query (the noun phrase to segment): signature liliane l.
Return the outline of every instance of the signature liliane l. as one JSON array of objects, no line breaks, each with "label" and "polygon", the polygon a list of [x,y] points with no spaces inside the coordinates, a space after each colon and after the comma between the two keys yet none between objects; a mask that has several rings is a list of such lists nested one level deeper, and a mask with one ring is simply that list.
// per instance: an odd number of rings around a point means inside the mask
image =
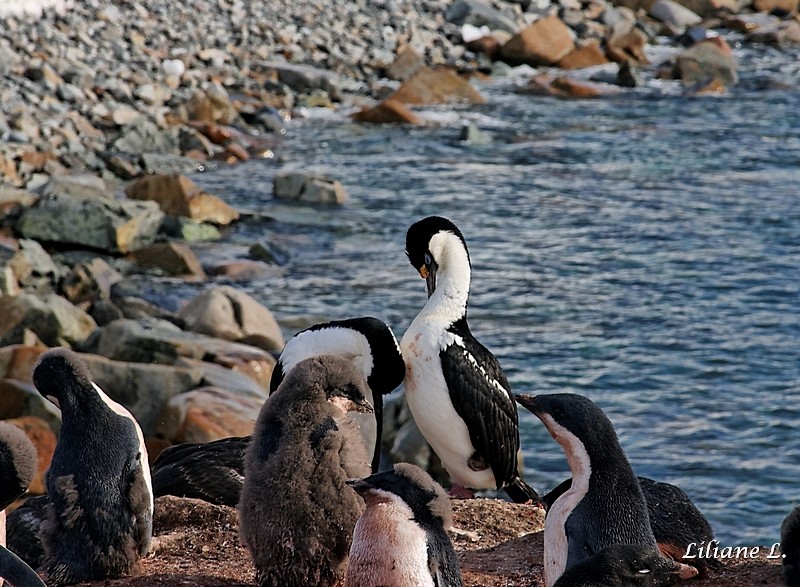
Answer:
[{"label": "signature liliane l.", "polygon": [[[758,558],[766,547],[758,546],[739,546],[735,547],[731,546],[720,547],[720,542],[717,540],[703,541],[699,543],[689,543],[682,559],[709,558]],[[773,543],[765,557],[766,559],[776,559],[785,557],[780,551],[780,543]]]}]

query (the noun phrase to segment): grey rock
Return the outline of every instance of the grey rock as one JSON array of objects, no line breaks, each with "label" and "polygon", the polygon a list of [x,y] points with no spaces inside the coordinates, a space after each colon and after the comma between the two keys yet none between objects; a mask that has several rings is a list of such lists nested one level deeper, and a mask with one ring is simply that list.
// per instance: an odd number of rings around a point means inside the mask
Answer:
[{"label": "grey rock", "polygon": [[144,153],[141,158],[145,171],[151,174],[174,174],[185,175],[204,170],[207,164],[191,158],[179,155],[152,153]]},{"label": "grey rock", "polygon": [[50,256],[37,241],[26,239],[19,239],[20,250],[9,260],[9,265],[13,270],[19,285],[26,291],[30,293],[52,293],[59,282],[62,272]]},{"label": "grey rock", "polygon": [[249,247],[249,256],[254,259],[265,261],[269,263],[280,265],[284,265],[289,262],[290,256],[290,252],[280,245],[272,241],[266,239],[262,239]]},{"label": "grey rock", "polygon": [[179,150],[179,143],[176,129],[162,130],[157,125],[143,117],[139,117],[125,128],[121,136],[112,143],[112,148],[122,153],[137,154],[151,153],[168,154],[177,154]]},{"label": "grey rock", "polygon": [[491,144],[493,138],[490,132],[483,131],[471,123],[463,125],[459,136],[459,140],[465,143],[473,145],[482,145]]},{"label": "grey rock", "polygon": [[[41,395],[32,383],[25,382],[13,379],[0,379],[0,394],[3,398],[5,409],[0,410],[0,420],[29,416],[35,416],[44,419],[57,434],[60,429],[61,421],[61,411]],[[6,347],[2,350],[11,349],[15,347]]]},{"label": "grey rock", "polygon": [[276,198],[308,203],[327,204],[342,204],[348,199],[344,188],[340,182],[322,177],[312,176],[300,173],[277,174],[273,181],[273,193]]},{"label": "grey rock", "polygon": [[96,327],[94,320],[85,312],[74,306],[65,299],[54,294],[49,294],[41,297],[31,294],[22,294],[16,297],[0,299],[0,304],[5,309],[0,315],[0,345],[19,344],[25,341],[26,331],[33,332],[43,342],[49,346],[65,346],[70,347],[83,342],[92,334]]},{"label": "grey rock", "polygon": [[107,300],[111,297],[111,290],[114,284],[122,281],[123,277],[120,273],[101,258],[97,257],[93,259],[75,264],[64,279],[60,289],[72,303],[79,303],[88,301]]},{"label": "grey rock", "polygon": [[16,228],[23,237],[44,241],[85,246],[107,251],[125,253],[153,244],[164,216],[156,202],[124,200],[102,197],[75,197],[59,195],[52,195],[42,199],[24,212]]},{"label": "grey rock", "polygon": [[134,415],[141,426],[144,434],[149,435],[154,434],[157,419],[171,398],[199,386],[203,380],[203,370],[196,367],[177,367],[168,365],[115,361],[99,355],[82,353],[81,358],[87,363],[94,380],[111,398],[125,406]]},{"label": "grey rock", "polygon": [[222,237],[218,228],[212,224],[201,222],[182,216],[167,216],[164,221],[161,228],[161,233],[172,238],[178,238],[190,242],[211,241],[218,240]]},{"label": "grey rock", "polygon": [[672,0],[656,0],[648,11],[649,15],[671,27],[675,30],[681,31],[702,21],[701,17],[687,8]]},{"label": "grey rock", "polygon": [[178,312],[178,316],[183,319],[188,330],[227,340],[241,342],[271,351],[277,351],[283,349],[284,341],[280,328],[271,312],[249,295],[230,286],[219,286],[205,291],[190,301]]},{"label": "grey rock", "polygon": [[520,27],[510,18],[480,0],[456,0],[450,7],[445,14],[445,19],[449,22],[459,26],[469,24],[478,27],[487,26],[491,29],[495,29],[504,30],[513,34],[517,32]]},{"label": "grey rock", "polygon": [[50,177],[46,184],[37,190],[39,194],[45,197],[66,197],[88,198],[110,196],[114,194],[103,179],[94,175],[58,175]]},{"label": "grey rock", "polygon": [[309,66],[297,65],[275,61],[261,62],[258,67],[265,71],[272,71],[276,72],[280,83],[284,84],[296,92],[308,93],[314,90],[320,89],[326,92],[335,100],[341,99],[340,82],[336,74],[326,70]]}]

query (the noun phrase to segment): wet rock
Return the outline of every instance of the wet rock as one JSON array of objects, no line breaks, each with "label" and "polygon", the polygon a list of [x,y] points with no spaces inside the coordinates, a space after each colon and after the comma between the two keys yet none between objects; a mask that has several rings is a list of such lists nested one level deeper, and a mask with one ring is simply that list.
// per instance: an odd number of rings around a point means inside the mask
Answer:
[{"label": "wet rock", "polygon": [[273,241],[265,239],[261,239],[252,245],[248,250],[248,254],[251,258],[278,265],[284,265],[288,263],[291,257],[290,251]]},{"label": "wet rock", "polygon": [[800,44],[800,22],[793,20],[787,20],[774,25],[761,27],[750,33],[747,37],[748,41],[768,45],[782,47],[787,47]]},{"label": "wet rock", "polygon": [[270,351],[277,351],[283,349],[284,341],[280,328],[271,312],[249,295],[230,286],[220,286],[205,291],[193,299],[180,310],[178,314],[185,322],[186,329],[211,336],[255,346]]},{"label": "wet rock", "polygon": [[474,53],[486,55],[491,61],[497,61],[500,57],[502,46],[507,39],[504,41],[499,40],[496,36],[490,35],[486,35],[466,43],[466,48]]},{"label": "wet rock", "polygon": [[406,81],[391,95],[390,99],[406,104],[422,105],[460,103],[471,104],[484,104],[486,99],[467,81],[449,69],[438,69],[422,68]]},{"label": "wet rock", "polygon": [[607,42],[606,53],[610,60],[619,63],[630,62],[634,65],[647,65],[649,61],[645,53],[645,49],[647,42],[647,37],[643,32],[637,29],[633,29],[625,33],[612,36]]},{"label": "wet rock", "polygon": [[715,81],[724,86],[729,86],[738,82],[738,76],[735,63],[728,48],[727,50],[711,40],[707,40],[697,44],[686,50],[675,59],[673,70],[673,77],[682,81],[685,86],[694,86],[703,87]]},{"label": "wet rock", "polygon": [[419,70],[426,66],[423,59],[410,45],[406,45],[403,49],[399,51],[394,61],[386,68],[385,75],[388,79],[403,81],[411,77]]},{"label": "wet rock", "polygon": [[4,310],[0,315],[0,345],[20,344],[25,341],[27,331],[33,332],[43,342],[49,346],[62,346],[71,347],[85,341],[93,332],[97,326],[94,320],[84,311],[74,306],[65,299],[54,294],[49,294],[41,297],[24,293],[18,296],[0,298],[0,305]]},{"label": "wet rock", "polygon": [[519,65],[526,64],[532,66],[553,65],[573,51],[575,47],[572,34],[569,28],[557,16],[548,16],[538,20],[518,33],[503,45],[500,54],[502,60],[512,65]]},{"label": "wet rock", "polygon": [[77,197],[55,195],[42,199],[24,212],[16,228],[22,236],[41,241],[78,245],[113,252],[126,253],[148,245],[154,241],[164,216],[155,203],[122,200],[105,197]]},{"label": "wet rock", "polygon": [[46,488],[44,484],[44,476],[50,465],[57,442],[55,432],[47,421],[37,416],[22,416],[22,417],[5,420],[24,431],[35,447],[37,455],[37,471],[29,485],[27,493],[34,495],[41,495],[46,493]]},{"label": "wet rock", "polygon": [[180,277],[186,280],[201,280],[205,278],[205,273],[197,257],[187,244],[174,242],[159,243],[134,251],[130,256],[137,264],[150,268],[155,268],[167,275]]},{"label": "wet rock", "polygon": [[181,175],[172,174],[168,175],[153,175],[144,177],[131,184],[126,188],[125,192],[128,197],[137,200],[148,200],[156,202],[165,213],[175,216],[184,216],[198,221],[226,225],[238,219],[239,215],[236,210],[219,198],[204,191],[190,179]]},{"label": "wet rock", "polygon": [[579,69],[608,63],[609,61],[598,42],[589,42],[585,44],[577,47],[558,62],[556,65],[563,69]]},{"label": "wet rock", "polygon": [[347,195],[343,186],[340,182],[322,177],[313,176],[301,173],[277,174],[273,181],[273,193],[275,198],[307,203],[342,205],[347,199]]},{"label": "wet rock", "polygon": [[517,32],[519,28],[513,19],[506,16],[486,3],[480,0],[456,0],[448,9],[445,15],[445,19],[449,22],[459,26],[469,24],[477,27],[486,26],[492,29],[504,30],[512,34]]},{"label": "wet rock", "polygon": [[145,435],[152,435],[156,427],[157,420],[167,402],[173,397],[197,387],[203,382],[203,371],[197,367],[175,366],[110,360],[104,356],[82,353],[81,357],[87,364],[94,380],[111,398],[125,406],[136,417]]},{"label": "wet rock", "polygon": [[299,93],[310,93],[317,89],[328,93],[332,99],[337,100],[341,99],[340,81],[335,73],[315,67],[285,63],[273,61],[258,63],[258,70],[275,72],[279,82]]},{"label": "wet rock", "polygon": [[779,23],[780,19],[770,14],[756,13],[754,14],[740,14],[734,15],[726,19],[725,24],[732,30],[743,33],[751,33],[765,27],[770,27]]},{"label": "wet rock", "polygon": [[464,143],[472,145],[484,145],[491,144],[493,139],[492,134],[480,129],[472,123],[469,123],[462,126],[459,136],[459,140]]},{"label": "wet rock", "polygon": [[352,115],[353,121],[360,122],[381,124],[390,123],[403,123],[417,125],[423,124],[423,121],[402,103],[395,99],[390,98],[370,107],[366,107]]},{"label": "wet rock", "polygon": [[169,237],[181,239],[188,242],[213,241],[221,238],[221,234],[218,228],[212,224],[201,222],[181,216],[167,216],[164,221],[161,228],[161,232]]},{"label": "wet rock", "polygon": [[278,276],[274,270],[274,266],[261,261],[247,260],[237,260],[233,261],[223,261],[210,264],[206,268],[207,274],[233,282],[248,282],[253,280],[271,276]]},{"label": "wet rock", "polygon": [[631,88],[644,86],[645,81],[639,70],[633,66],[627,61],[620,64],[617,77],[617,84],[621,87]]},{"label": "wet rock", "polygon": [[156,431],[159,436],[177,442],[206,442],[231,436],[242,436],[251,434],[262,405],[264,401],[239,395],[223,389],[207,387],[175,396],[168,403],[159,418]]}]

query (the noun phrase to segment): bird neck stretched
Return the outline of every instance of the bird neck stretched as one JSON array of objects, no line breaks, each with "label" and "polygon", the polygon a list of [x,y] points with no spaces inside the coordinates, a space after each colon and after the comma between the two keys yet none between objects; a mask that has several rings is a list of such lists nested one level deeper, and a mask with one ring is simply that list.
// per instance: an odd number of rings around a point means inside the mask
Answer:
[{"label": "bird neck stretched", "polygon": [[467,305],[469,294],[471,275],[471,267],[468,253],[462,242],[455,234],[448,232],[442,232],[435,235],[430,242],[430,250],[437,265],[435,289],[423,310],[424,314],[450,324],[466,316]]}]

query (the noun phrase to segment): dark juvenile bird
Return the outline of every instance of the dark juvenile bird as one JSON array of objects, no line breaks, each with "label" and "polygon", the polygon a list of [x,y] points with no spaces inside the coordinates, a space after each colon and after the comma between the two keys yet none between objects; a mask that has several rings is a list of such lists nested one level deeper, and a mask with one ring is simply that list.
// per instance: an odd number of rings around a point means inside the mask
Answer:
[{"label": "dark juvenile bird", "polygon": [[6,580],[15,587],[44,587],[44,584],[32,569],[12,552],[6,548],[5,523],[5,510],[11,503],[24,494],[37,471],[37,451],[25,433],[19,428],[7,422],[0,421],[0,586]]},{"label": "dark juvenile bird", "polygon": [[[397,388],[403,380],[405,367],[397,342],[390,328],[384,322],[372,317],[355,318],[318,324],[298,333],[288,341],[274,369],[269,390],[274,392],[287,374],[301,360],[323,354],[338,355],[350,360],[366,379],[368,385],[366,398],[375,411],[371,414],[358,413],[353,416],[361,429],[364,442],[371,452],[372,471],[377,471],[380,455],[383,396]],[[185,443],[166,448],[153,463],[153,486],[155,495],[173,495],[203,499],[215,504],[235,506],[239,500],[243,478],[244,454],[251,436],[226,438],[206,443]]]},{"label": "dark juvenile bird", "polygon": [[[715,538],[711,525],[685,492],[675,485],[639,476],[638,480],[647,505],[649,521],[660,552],[666,557],[680,561],[692,544],[710,543]],[[717,568],[720,564],[718,560],[713,558],[698,557],[684,560],[686,563],[698,569],[700,577],[704,577],[709,568]],[[567,479],[545,495],[542,499],[547,509],[551,507],[555,500],[570,488],[572,479]]]},{"label": "dark juvenile bird", "polygon": [[408,229],[406,237],[406,253],[412,266],[426,279],[428,300],[402,338],[401,347],[407,368],[404,384],[408,405],[419,429],[440,459],[455,485],[473,489],[504,489],[515,502],[539,501],[539,497],[520,477],[517,467],[519,436],[517,408],[511,394],[509,384],[497,360],[471,333],[467,321],[467,311],[471,274],[470,256],[463,235],[453,222],[433,215],[417,222]]},{"label": "dark juvenile bird", "polygon": [[245,477],[238,509],[241,539],[248,549],[256,569],[256,581],[262,587],[333,586],[342,578],[356,522],[363,509],[363,503],[354,490],[346,485],[347,479],[369,474],[369,458],[357,429],[341,424],[347,411],[354,409],[372,410],[365,398],[366,383],[362,374],[348,359],[330,355],[323,355],[299,362],[262,406],[245,459]]},{"label": "dark juvenile bird", "polygon": [[449,498],[442,488],[426,472],[414,465],[400,462],[392,470],[374,474],[364,480],[351,480],[347,482],[364,498],[367,507],[356,523],[344,587],[459,587],[463,585],[456,555],[447,532],[452,523],[452,511]]},{"label": "dark juvenile bird", "polygon": [[661,556],[657,551],[643,546],[616,544],[607,547],[574,565],[557,580],[554,587],[665,587],[693,576],[697,572],[692,568]]},{"label": "dark juvenile bird", "polygon": [[783,555],[782,568],[783,582],[790,587],[796,587],[800,586],[800,506],[793,509],[786,517],[782,523],[781,528],[781,550]]},{"label": "dark juvenile bird", "polygon": [[44,552],[43,568],[48,584],[55,586],[123,576],[138,571],[139,560],[148,551],[152,530],[153,501],[147,455],[141,430],[132,415],[122,406],[112,400],[92,381],[88,368],[76,353],[65,349],[53,349],[43,354],[34,369],[33,381],[39,392],[61,408],[62,423],[57,444],[46,479],[48,515],[40,531]]},{"label": "dark juvenile bird", "polygon": [[537,396],[517,395],[517,401],[537,416],[564,451],[572,474],[571,487],[556,499],[547,513],[544,532],[544,571],[546,587],[552,587],[560,576],[575,565],[614,544],[630,544],[656,551],[657,545],[650,525],[646,503],[638,481],[619,443],[612,424],[602,410],[589,399],[581,395],[564,393]]}]

